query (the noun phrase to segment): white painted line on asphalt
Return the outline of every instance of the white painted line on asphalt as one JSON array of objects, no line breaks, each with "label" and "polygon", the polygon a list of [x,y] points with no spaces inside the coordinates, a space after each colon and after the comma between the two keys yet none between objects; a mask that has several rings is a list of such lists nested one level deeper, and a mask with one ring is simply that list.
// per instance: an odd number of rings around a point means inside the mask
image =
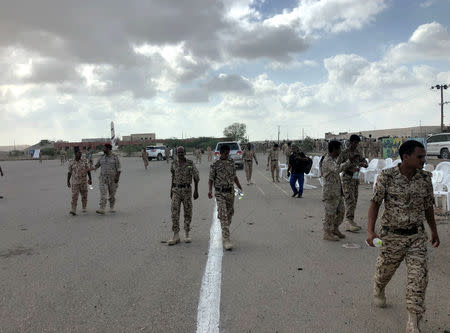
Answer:
[{"label": "white painted line on asphalt", "polygon": [[198,307],[197,324],[197,333],[219,333],[220,317],[221,276],[222,258],[223,257],[222,238],[220,222],[217,217],[217,204],[215,200],[213,219],[210,231],[210,240],[208,257],[202,282]]},{"label": "white painted line on asphalt", "polygon": [[288,196],[290,195],[283,189],[278,185],[276,184],[263,174],[261,171],[257,170],[267,181],[271,183],[281,191]]},{"label": "white painted line on asphalt", "polygon": [[265,194],[261,188],[260,186],[256,185],[256,186],[261,193],[265,196]]}]

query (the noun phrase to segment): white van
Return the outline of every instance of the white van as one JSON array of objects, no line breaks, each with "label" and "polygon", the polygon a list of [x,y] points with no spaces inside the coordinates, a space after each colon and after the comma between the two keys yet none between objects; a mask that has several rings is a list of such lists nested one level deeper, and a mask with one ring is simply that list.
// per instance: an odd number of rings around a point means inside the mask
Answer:
[{"label": "white van", "polygon": [[432,156],[438,156],[438,158],[449,159],[450,157],[450,133],[441,133],[435,134],[427,138],[427,155]]}]

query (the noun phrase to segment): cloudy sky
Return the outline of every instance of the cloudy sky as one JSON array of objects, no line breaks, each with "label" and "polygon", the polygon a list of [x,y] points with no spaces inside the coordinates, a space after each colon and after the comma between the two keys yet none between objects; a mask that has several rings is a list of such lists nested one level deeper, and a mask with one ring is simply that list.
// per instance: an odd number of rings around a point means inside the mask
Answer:
[{"label": "cloudy sky", "polygon": [[[69,0],[2,0],[0,14],[0,145],[34,143],[44,138],[77,141],[82,138],[108,136],[110,120],[115,122],[117,134],[156,132],[158,138],[189,136],[221,136],[224,127],[234,122],[246,123],[250,140],[276,139],[279,124],[282,138],[301,138],[302,134],[322,138],[325,132],[350,131],[440,124],[439,93],[429,88],[434,84],[450,82],[450,46],[449,23],[450,0],[171,0]],[[446,100],[450,100],[450,90],[446,90]]]}]

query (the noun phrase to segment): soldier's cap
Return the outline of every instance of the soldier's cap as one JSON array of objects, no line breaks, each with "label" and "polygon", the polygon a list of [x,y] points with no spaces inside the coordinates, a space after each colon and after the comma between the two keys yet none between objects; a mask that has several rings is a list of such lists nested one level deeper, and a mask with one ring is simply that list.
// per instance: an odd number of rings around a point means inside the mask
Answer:
[{"label": "soldier's cap", "polygon": [[106,143],[103,145],[107,148],[112,149],[112,145],[110,143]]}]

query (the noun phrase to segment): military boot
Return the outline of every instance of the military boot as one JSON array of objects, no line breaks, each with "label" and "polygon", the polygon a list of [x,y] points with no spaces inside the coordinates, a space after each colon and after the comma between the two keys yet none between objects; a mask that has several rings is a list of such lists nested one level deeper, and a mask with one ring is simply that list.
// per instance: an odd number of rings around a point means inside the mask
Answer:
[{"label": "military boot", "polygon": [[324,240],[335,241],[339,241],[340,238],[336,235],[334,234],[329,230],[325,230],[324,233],[323,238]]},{"label": "military boot", "polygon": [[345,224],[344,222],[344,227],[346,231],[355,232],[361,230],[361,227],[354,222],[355,221],[350,220],[346,220]]},{"label": "military boot", "polygon": [[341,239],[345,238],[346,236],[340,232],[337,226],[333,229],[332,234],[337,236]]},{"label": "military boot", "polygon": [[224,246],[225,250],[230,251],[232,250],[233,246],[231,242],[229,237],[223,239],[223,248]]},{"label": "military boot", "polygon": [[97,211],[96,209],[96,213],[100,215],[104,215],[105,213],[105,208],[104,206],[100,206],[100,207]]},{"label": "military boot", "polygon": [[187,230],[185,233],[185,243],[191,243],[192,240],[191,239],[189,235],[189,233]]},{"label": "military boot", "polygon": [[115,207],[116,206],[112,205],[110,207],[110,213],[115,213],[116,212]]},{"label": "military boot", "polygon": [[415,313],[408,312],[408,318],[406,328],[406,333],[420,333],[419,324],[419,318],[417,314]]},{"label": "military boot", "polygon": [[381,308],[387,307],[386,306],[385,288],[381,289],[376,287],[373,299],[374,305]]},{"label": "military boot", "polygon": [[170,246],[180,243],[180,241],[179,232],[174,232],[173,238],[171,239],[167,242],[169,246]]}]

